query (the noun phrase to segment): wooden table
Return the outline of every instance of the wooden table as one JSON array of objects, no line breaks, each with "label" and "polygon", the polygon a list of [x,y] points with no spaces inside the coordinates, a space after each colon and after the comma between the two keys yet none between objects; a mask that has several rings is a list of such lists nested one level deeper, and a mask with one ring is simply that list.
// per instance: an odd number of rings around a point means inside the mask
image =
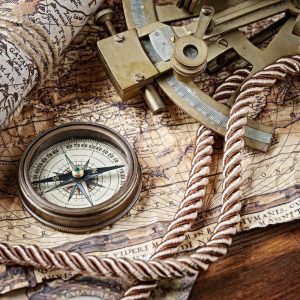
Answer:
[{"label": "wooden table", "polygon": [[227,256],[221,259],[212,265],[207,272],[200,274],[195,284],[191,294],[189,300],[234,300],[239,299],[248,300],[263,299],[265,300],[278,299],[284,300],[289,299],[295,299],[300,300],[300,221],[296,221],[291,223],[268,227],[264,229],[259,229],[243,233],[236,236]]}]

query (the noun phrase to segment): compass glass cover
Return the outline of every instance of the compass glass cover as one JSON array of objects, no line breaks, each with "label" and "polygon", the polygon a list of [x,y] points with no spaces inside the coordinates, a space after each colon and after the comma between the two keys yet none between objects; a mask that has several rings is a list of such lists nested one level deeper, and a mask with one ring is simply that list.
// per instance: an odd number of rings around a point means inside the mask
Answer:
[{"label": "compass glass cover", "polygon": [[128,173],[128,166],[125,155],[115,146],[104,141],[89,139],[79,138],[66,140],[53,145],[36,156],[31,165],[29,172],[30,181],[34,189],[38,194],[51,203],[62,207],[73,208],[82,208],[91,207],[102,203],[109,199],[117,193],[126,181]]}]

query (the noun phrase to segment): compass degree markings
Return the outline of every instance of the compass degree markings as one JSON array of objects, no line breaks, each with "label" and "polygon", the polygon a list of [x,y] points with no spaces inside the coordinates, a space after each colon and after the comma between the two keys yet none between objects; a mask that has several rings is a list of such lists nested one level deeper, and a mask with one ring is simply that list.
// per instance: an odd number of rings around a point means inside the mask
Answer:
[{"label": "compass degree markings", "polygon": [[[124,167],[126,165],[117,165],[119,166],[102,167],[98,168],[94,168],[87,170],[85,170],[85,174],[83,177],[83,179],[90,179],[96,176],[93,175],[98,175],[117,169]],[[67,172],[69,173],[61,174],[56,174],[56,176],[54,176],[36,181],[33,181],[32,184],[48,183],[49,182],[63,181],[67,182],[69,180],[75,180],[75,179],[72,174],[72,172]]]},{"label": "compass degree markings", "polygon": [[[124,183],[124,179],[127,175],[127,169],[126,160],[123,155],[119,153],[118,149],[104,142],[90,139],[72,139],[63,141],[49,147],[37,157],[30,171],[31,182],[38,194],[42,196],[50,202],[65,207],[76,208],[94,205],[101,203],[116,193]],[[85,190],[91,194],[84,193],[82,186],[86,186]],[[44,172],[47,165],[48,171]],[[116,170],[121,168],[121,172]],[[108,176],[103,174],[108,172]]]}]

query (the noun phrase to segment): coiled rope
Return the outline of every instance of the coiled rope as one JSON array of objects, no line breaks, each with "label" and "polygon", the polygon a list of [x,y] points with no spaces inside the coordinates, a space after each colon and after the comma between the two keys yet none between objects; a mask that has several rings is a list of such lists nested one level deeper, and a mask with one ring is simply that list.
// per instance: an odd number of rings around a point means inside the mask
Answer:
[{"label": "coiled rope", "polygon": [[[19,17],[9,14],[0,13],[0,35],[4,36],[9,42],[17,46],[25,53],[26,53],[36,66],[38,70],[38,78],[36,78],[37,83],[36,88],[40,87],[51,74],[53,70],[55,62],[57,62],[58,56],[58,51],[56,46],[55,46],[48,33],[39,25],[27,18]],[[19,114],[25,101],[20,101],[14,111],[12,111],[5,122],[0,126],[5,127],[15,116]]]},{"label": "coiled rope", "polygon": [[[182,244],[185,239],[185,233],[189,231],[196,220],[197,217],[203,204],[203,199],[205,195],[205,189],[208,183],[208,176],[210,173],[211,154],[214,148],[212,148],[214,141],[213,133],[208,129],[201,125],[200,124],[197,134],[195,151],[186,191],[185,198],[182,202],[179,210],[174,217],[174,220],[171,222],[161,243],[156,249],[155,253],[150,259],[162,259],[170,257],[178,253],[178,246]],[[228,77],[216,90],[212,98],[221,103],[225,103],[237,90],[250,72],[248,69],[238,69],[233,75]],[[136,285],[127,290],[122,300],[147,299],[150,295],[151,291],[157,287],[158,281],[152,281]],[[181,220],[178,216],[183,208],[186,215],[184,220],[187,224],[185,229],[184,226],[180,226],[181,230],[187,229],[184,231],[178,230]],[[185,204],[186,198],[191,196],[199,209],[195,212],[193,211],[193,207]],[[175,231],[175,234],[171,234]]]},{"label": "coiled rope", "polygon": [[[241,200],[240,189],[242,183],[241,172],[242,151],[244,148],[243,135],[250,107],[256,100],[255,96],[275,84],[277,80],[283,80],[287,74],[296,76],[300,71],[300,55],[287,58],[283,58],[259,72],[242,85],[240,92],[231,111],[227,126],[227,133],[225,137],[225,142],[223,162],[223,178],[222,209],[216,226],[212,235],[207,243],[197,249],[193,254],[175,259],[165,258],[172,254],[176,253],[175,247],[182,242],[182,236],[186,230],[190,229],[191,224],[200,208],[204,189],[207,184],[206,177],[209,173],[210,154],[213,141],[210,131],[201,126],[199,131],[189,186],[178,212],[170,225],[162,242],[152,260],[147,261],[124,258],[102,258],[77,252],[71,252],[42,248],[35,246],[10,245],[5,243],[0,243],[0,262],[4,264],[16,264],[49,270],[58,269],[94,274],[99,276],[129,278],[145,283],[146,289],[140,284],[141,289],[135,290],[131,293],[127,293],[125,299],[144,299],[149,296],[147,283],[164,279],[181,278],[185,276],[191,276],[202,270],[206,270],[210,264],[225,254],[232,241],[232,237],[236,232],[236,226],[240,221]],[[200,162],[200,156],[206,162]]]}]

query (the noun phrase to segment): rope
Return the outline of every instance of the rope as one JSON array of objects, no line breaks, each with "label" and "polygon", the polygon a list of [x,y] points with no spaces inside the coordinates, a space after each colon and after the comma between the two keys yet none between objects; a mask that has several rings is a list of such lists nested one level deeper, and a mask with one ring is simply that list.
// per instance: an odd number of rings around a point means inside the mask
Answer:
[{"label": "rope", "polygon": [[[287,74],[294,75],[300,72],[300,56],[294,56],[290,58],[283,58],[256,74],[241,87],[241,92],[232,108],[227,127],[227,133],[225,137],[225,142],[223,164],[223,178],[222,209],[213,233],[208,242],[203,246],[198,248],[193,254],[175,259],[168,258],[158,259],[154,254],[154,259],[147,261],[124,258],[101,258],[76,252],[59,251],[51,249],[47,249],[36,246],[9,245],[4,243],[0,243],[0,262],[6,264],[15,264],[43,268],[47,270],[60,269],[98,275],[97,276],[130,278],[139,281],[143,281],[145,285],[149,282],[165,279],[181,278],[185,276],[191,276],[202,270],[206,270],[210,264],[225,254],[232,241],[232,237],[236,232],[236,226],[240,221],[240,214],[241,206],[240,199],[242,151],[244,147],[243,137],[248,113],[256,95],[264,90],[273,86],[277,80],[283,80]],[[194,187],[191,194],[187,191],[179,210],[180,214],[176,214],[175,219],[168,228],[166,235],[175,239],[175,244],[180,243],[176,238],[181,237],[183,231],[182,226],[189,226],[195,214],[185,214],[190,208],[199,210],[201,204],[194,203],[203,197],[202,191],[197,197],[192,198],[198,190]],[[166,239],[162,241],[165,246],[160,246],[155,255],[161,251],[163,257],[168,254]],[[147,297],[147,293],[142,296],[142,291],[136,293],[131,299],[143,299]],[[198,132],[198,137],[210,137],[205,128]],[[200,190],[205,189],[205,171],[201,178],[202,183]],[[196,148],[195,157],[196,158],[200,149],[205,150],[206,148]],[[209,156],[210,151],[202,152],[203,157]],[[198,184],[195,176],[189,183]],[[178,236],[173,224],[177,224]],[[211,147],[212,139],[206,146]],[[205,144],[206,139],[200,141]],[[195,170],[202,170],[194,166]],[[195,158],[194,163],[199,161]],[[208,166],[203,164],[203,168]]]},{"label": "rope", "polygon": [[[185,197],[193,196],[195,203],[198,207],[197,212],[192,211],[193,207],[185,207],[185,198],[182,202],[179,210],[174,217],[174,220],[171,222],[161,243],[157,248],[151,259],[162,259],[170,257],[178,253],[178,247],[185,239],[185,233],[190,231],[192,225],[196,220],[198,214],[203,204],[203,198],[205,194],[205,189],[208,182],[208,176],[210,172],[209,166],[211,161],[212,146],[214,142],[213,133],[208,129],[201,125],[200,124],[197,134],[195,150],[192,166],[186,191]],[[213,97],[216,100],[223,103],[233,95],[244,80],[249,74],[245,68],[246,72],[242,70],[235,71],[233,75],[228,77],[225,81],[216,91]],[[150,281],[152,282],[141,283],[134,286],[127,290],[122,300],[143,299],[147,299],[150,295],[151,291],[157,287],[158,281]],[[189,218],[185,219],[188,223],[186,227],[180,226],[182,230],[178,230],[181,220],[177,219],[183,209],[187,212],[192,214]],[[199,185],[201,194],[195,193]],[[173,236],[172,231],[173,231],[182,235]],[[200,154],[206,150],[207,155],[205,156]],[[201,183],[205,180],[205,185]],[[198,172],[202,170],[202,174]]]},{"label": "rope", "polygon": [[246,68],[244,68],[236,71],[224,81],[224,83],[217,88],[214,95],[214,99],[219,102],[222,103],[226,103],[228,99],[230,99],[244,81],[249,75],[250,74],[250,70]]},{"label": "rope", "polygon": [[[58,58],[58,52],[48,33],[40,26],[28,19],[8,14],[0,13],[0,34],[13,44],[19,47],[33,62],[37,67],[38,71],[38,75],[36,87],[39,88],[52,72],[54,65]],[[20,102],[13,112],[11,112],[6,121],[0,125],[4,127],[22,110],[23,101]]]},{"label": "rope", "polygon": [[[196,219],[203,204],[203,199],[205,195],[205,190],[209,181],[208,176],[210,172],[211,155],[213,151],[212,145],[214,144],[214,139],[211,131],[203,126],[200,126],[197,133],[195,152],[184,198],[177,213],[175,215],[173,220],[169,225],[163,238],[160,245],[156,249],[155,253],[151,258],[151,260],[159,260],[171,257],[178,253],[178,246],[184,242],[186,232],[189,232]],[[122,300],[134,299],[138,293],[140,299],[144,299],[149,297],[152,290],[156,288],[158,281],[152,281],[145,283],[139,284],[130,288],[125,294]]]}]

